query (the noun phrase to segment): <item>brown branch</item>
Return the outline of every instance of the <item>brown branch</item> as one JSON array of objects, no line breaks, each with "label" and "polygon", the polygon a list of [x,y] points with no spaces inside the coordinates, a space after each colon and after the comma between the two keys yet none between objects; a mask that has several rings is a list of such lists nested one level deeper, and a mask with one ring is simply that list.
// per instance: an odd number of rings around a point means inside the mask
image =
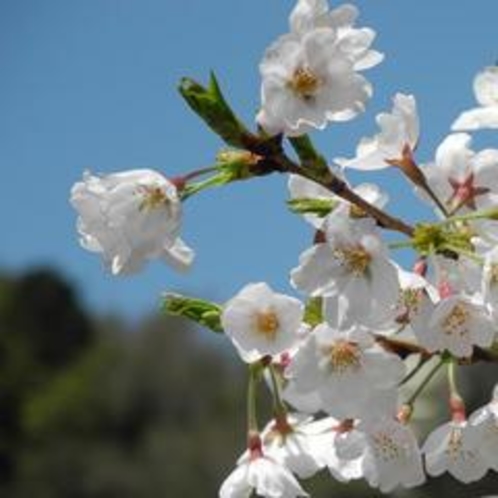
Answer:
[{"label": "brown branch", "polygon": [[[376,342],[387,351],[397,355],[402,359],[404,359],[413,354],[420,354],[423,360],[427,360],[435,356],[440,356],[441,352],[432,353],[420,346],[410,342],[392,338],[377,334],[374,334]],[[460,359],[458,363],[463,365],[472,364],[480,362],[494,363],[498,363],[498,354],[491,350],[485,349],[475,346],[473,351],[473,355],[469,358]]]},{"label": "brown branch", "polygon": [[387,229],[398,231],[410,237],[415,233],[413,227],[373,205],[358,195],[348,186],[346,182],[334,175],[332,171],[328,168],[324,171],[323,178],[319,178],[307,169],[302,167],[287,156],[282,148],[281,137],[275,137],[266,141],[249,134],[244,141],[248,150],[261,157],[261,161],[254,167],[254,175],[265,175],[273,172],[290,173],[299,175],[324,187],[334,194],[356,206],[377,221],[379,225]]}]

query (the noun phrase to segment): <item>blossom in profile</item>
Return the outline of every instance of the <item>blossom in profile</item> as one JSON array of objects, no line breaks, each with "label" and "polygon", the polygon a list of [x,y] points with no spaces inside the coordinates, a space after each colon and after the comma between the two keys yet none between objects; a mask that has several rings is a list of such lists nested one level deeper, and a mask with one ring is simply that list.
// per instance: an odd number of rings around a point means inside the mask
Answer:
[{"label": "blossom in profile", "polygon": [[[336,211],[345,207],[349,210],[350,217],[361,217],[365,216],[356,205],[351,204],[331,192],[331,191],[320,185],[299,175],[291,174],[288,181],[288,188],[291,200],[297,200],[301,199],[310,200],[321,200],[330,202],[332,211]],[[355,193],[371,204],[381,209],[385,207],[389,200],[388,194],[377,185],[370,183],[363,183],[351,188]],[[326,217],[310,213],[306,213],[303,218],[317,229],[322,229],[326,221]]]},{"label": "blossom in profile", "polygon": [[469,421],[471,428],[469,432],[471,439],[478,449],[482,457],[490,468],[498,473],[498,384],[494,389],[493,396],[490,402],[483,407],[477,410],[469,417]]},{"label": "blossom in profile", "polygon": [[254,492],[259,496],[267,498],[285,498],[308,497],[309,495],[302,488],[297,480],[286,467],[278,463],[270,457],[264,456],[262,453],[257,455],[246,455],[241,459],[233,472],[226,478],[221,487],[219,493],[219,498],[248,498]]},{"label": "blossom in profile", "polygon": [[106,266],[114,274],[129,274],[139,271],[148,260],[161,259],[179,270],[187,269],[193,261],[193,251],[179,238],[182,209],[176,186],[159,172],[147,169],[138,169],[101,176],[85,173],[83,180],[72,187],[70,202],[79,214],[77,224],[81,245],[89,251],[100,253]]},{"label": "blossom in profile", "polygon": [[482,129],[498,129],[498,66],[491,66],[486,68],[477,74],[474,80],[474,93],[479,106],[461,113],[452,126],[452,131],[470,131]]},{"label": "blossom in profile", "polygon": [[300,331],[303,315],[303,306],[300,301],[292,297],[276,293],[265,283],[248,284],[224,306],[221,318],[223,328],[226,334],[232,341],[243,361],[250,363],[257,361],[267,355],[271,356],[280,354],[294,347],[301,339]]},{"label": "blossom in profile", "polygon": [[428,437],[421,451],[425,454],[425,466],[428,474],[436,477],[448,471],[455,478],[464,483],[469,483],[482,479],[487,472],[488,467],[479,450],[469,432],[470,427],[467,421],[451,421],[435,429]]},{"label": "blossom in profile", "polygon": [[488,310],[478,295],[471,296],[458,292],[442,299],[438,303],[425,307],[423,312],[419,314],[412,323],[413,330],[420,343],[431,352],[439,352],[448,351],[457,358],[467,358],[472,355],[474,346],[490,347],[496,335],[496,327]]},{"label": "blossom in profile", "polygon": [[322,441],[323,433],[317,425],[321,423],[314,420],[312,416],[296,413],[286,415],[285,425],[281,428],[282,424],[277,421],[271,421],[264,430],[261,436],[264,443],[264,453],[283,465],[300,478],[308,478],[314,475],[325,466],[322,450]]},{"label": "blossom in profile", "polygon": [[411,155],[416,148],[419,140],[420,127],[415,98],[411,95],[399,93],[393,97],[393,108],[391,112],[378,114],[376,120],[380,130],[375,136],[362,139],[358,145],[355,158],[349,159],[336,159],[337,163],[344,167],[361,170],[376,170],[388,167],[393,163],[403,161],[404,157]]}]

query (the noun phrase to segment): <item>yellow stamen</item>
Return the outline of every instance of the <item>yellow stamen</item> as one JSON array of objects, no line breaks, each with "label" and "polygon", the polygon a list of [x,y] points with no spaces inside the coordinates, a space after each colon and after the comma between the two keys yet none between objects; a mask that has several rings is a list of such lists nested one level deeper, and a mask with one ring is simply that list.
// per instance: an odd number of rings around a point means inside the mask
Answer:
[{"label": "yellow stamen", "polygon": [[263,336],[270,341],[275,341],[279,327],[279,321],[277,315],[272,311],[268,311],[266,312],[262,312],[257,314],[256,319],[256,326],[257,332]]},{"label": "yellow stamen", "polygon": [[348,247],[336,249],[334,251],[334,256],[339,259],[346,268],[348,272],[353,274],[356,276],[363,276],[367,271],[372,259],[371,255],[361,246],[357,246],[355,247]]},{"label": "yellow stamen", "polygon": [[157,208],[162,207],[168,203],[168,199],[163,189],[157,186],[153,186],[141,185],[138,192],[142,195],[143,199],[139,207],[140,211],[145,210],[152,210]]},{"label": "yellow stamen", "polygon": [[300,67],[295,70],[291,80],[287,83],[294,93],[305,100],[313,99],[322,82],[320,78],[308,68],[304,67]]},{"label": "yellow stamen", "polygon": [[353,343],[345,341],[338,341],[326,351],[329,357],[331,367],[334,372],[343,373],[349,370],[357,371],[361,365],[361,354],[357,345]]},{"label": "yellow stamen", "polygon": [[464,306],[465,305],[459,303],[455,305],[449,314],[447,315],[442,324],[442,327],[445,334],[450,335],[457,335],[461,337],[467,336],[469,332],[468,328],[469,312]]}]

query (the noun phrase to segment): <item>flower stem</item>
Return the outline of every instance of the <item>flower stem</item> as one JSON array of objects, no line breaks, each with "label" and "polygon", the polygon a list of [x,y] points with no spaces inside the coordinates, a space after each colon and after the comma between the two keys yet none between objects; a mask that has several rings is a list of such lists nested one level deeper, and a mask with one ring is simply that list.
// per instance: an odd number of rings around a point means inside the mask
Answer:
[{"label": "flower stem", "polygon": [[210,173],[215,172],[219,170],[219,165],[215,165],[217,166],[211,166],[195,170],[183,176],[184,181],[187,182],[191,180],[200,176],[203,176]]},{"label": "flower stem", "polygon": [[450,391],[450,395],[453,397],[457,397],[461,398],[461,397],[458,391],[456,380],[456,363],[452,360],[448,365],[448,382]]},{"label": "flower stem", "polygon": [[456,245],[449,244],[445,244],[444,247],[449,250],[456,253],[466,257],[470,259],[476,263],[480,265],[484,265],[484,258],[483,258],[472,252]]},{"label": "flower stem", "polygon": [[446,207],[435,193],[427,182],[425,182],[424,189],[425,191],[431,199],[436,205],[445,217],[448,218],[450,215]]},{"label": "flower stem", "polygon": [[413,407],[416,400],[430,382],[440,369],[446,362],[444,359],[441,359],[428,373],[421,383],[406,403],[408,406]]},{"label": "flower stem", "polygon": [[452,420],[456,422],[462,422],[466,420],[466,409],[464,401],[458,390],[456,380],[456,369],[457,365],[455,361],[452,359],[448,365],[448,381],[450,393],[449,402],[450,411],[451,411]]},{"label": "flower stem", "polygon": [[257,392],[256,388],[260,375],[260,371],[261,367],[258,361],[257,363],[250,365],[249,370],[249,376],[247,390],[247,414],[248,434],[260,433],[259,432],[257,417]]},{"label": "flower stem", "polygon": [[394,250],[398,249],[413,248],[413,245],[411,241],[396,241],[398,242],[393,242],[388,244],[389,249],[394,249]]},{"label": "flower stem", "polygon": [[425,364],[427,360],[422,357],[420,357],[416,365],[405,377],[399,384],[398,388],[399,387],[403,386],[416,376],[418,372],[422,369]]},{"label": "flower stem", "polygon": [[287,408],[281,396],[281,392],[280,385],[274,365],[270,364],[268,368],[270,376],[272,387],[273,402],[275,418],[279,421],[282,420],[286,420],[287,416]]},{"label": "flower stem", "polygon": [[215,175],[205,180],[195,184],[186,186],[181,195],[182,202],[186,200],[192,196],[206,189],[213,187],[218,187],[223,183],[220,179],[219,175]]},{"label": "flower stem", "polygon": [[460,215],[456,215],[456,213],[454,213],[448,218],[438,223],[442,225],[450,224],[454,222],[460,222],[473,221],[483,219],[493,219],[496,217],[497,213],[496,209],[483,209],[485,210],[476,211]]}]

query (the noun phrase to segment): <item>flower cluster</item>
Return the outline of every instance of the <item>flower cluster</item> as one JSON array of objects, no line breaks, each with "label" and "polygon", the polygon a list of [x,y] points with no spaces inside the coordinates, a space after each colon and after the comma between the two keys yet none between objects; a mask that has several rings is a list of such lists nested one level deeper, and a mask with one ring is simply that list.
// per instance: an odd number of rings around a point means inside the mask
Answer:
[{"label": "flower cluster", "polygon": [[[309,496],[299,482],[326,468],[339,482],[361,479],[384,493],[423,484],[427,477],[449,473],[465,484],[480,479],[489,471],[498,471],[498,384],[488,404],[469,415],[455,379],[459,365],[498,360],[496,349],[498,335],[498,149],[472,150],[470,131],[498,127],[498,67],[489,67],[476,76],[474,87],[479,107],[462,113],[436,151],[434,160],[420,165],[416,156],[421,131],[416,102],[413,95],[396,93],[391,111],[377,115],[378,132],[359,141],[354,158],[337,158],[330,167],[305,133],[333,122],[350,120],[364,110],[373,90],[360,72],[381,63],[383,55],[371,48],[376,32],[355,26],[359,11],[349,4],[331,10],[325,0],[299,0],[291,14],[289,31],[268,48],[261,63],[262,89],[257,134],[250,133],[229,108],[214,77],[208,90],[194,82],[183,83],[182,94],[189,104],[228,145],[240,148],[220,153],[216,165],[171,181],[155,171],[139,170],[100,177],[88,175],[73,187],[71,202],[79,213],[78,227],[84,248],[100,253],[113,274],[136,272],[147,260],[160,257],[179,269],[189,267],[194,255],[180,238],[181,202],[203,190],[276,172],[289,174],[290,207],[310,224],[315,238],[290,273],[290,282],[302,299],[277,293],[266,283],[250,283],[223,306],[174,295],[166,299],[166,310],[189,317],[228,337],[249,369],[247,449],[221,487],[220,498],[248,497],[252,493],[272,498]],[[404,175],[421,201],[434,211],[433,219],[413,226],[389,213],[389,196],[377,184],[350,185],[347,177],[350,170],[368,171],[394,168]],[[421,445],[412,417],[421,393],[444,368],[448,372],[447,422],[432,431]],[[273,419],[260,431],[255,393],[264,378],[274,400]],[[411,269],[401,268],[392,251],[408,247],[414,254]],[[291,160],[281,144],[287,138],[300,161]],[[403,241],[389,244],[386,230],[403,235]],[[200,175],[211,175],[203,181],[193,182]]]}]

